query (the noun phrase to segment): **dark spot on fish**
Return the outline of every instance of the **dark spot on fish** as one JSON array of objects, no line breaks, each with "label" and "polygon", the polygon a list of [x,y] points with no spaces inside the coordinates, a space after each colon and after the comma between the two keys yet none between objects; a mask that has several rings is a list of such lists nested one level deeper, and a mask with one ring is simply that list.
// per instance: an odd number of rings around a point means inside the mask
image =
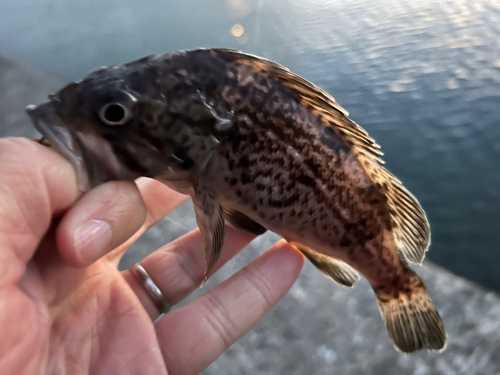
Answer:
[{"label": "dark spot on fish", "polygon": [[245,156],[241,157],[239,161],[238,166],[240,168],[248,168],[250,163],[248,158],[245,154]]},{"label": "dark spot on fish", "polygon": [[341,142],[341,140],[335,135],[331,129],[327,127],[323,127],[324,131],[324,134],[320,137],[321,142],[329,148],[337,152],[341,152],[342,151],[346,153],[347,154],[350,150],[350,148]]},{"label": "dark spot on fish", "polygon": [[235,186],[237,184],[238,180],[235,178],[234,178],[230,181],[230,185],[233,186]]},{"label": "dark spot on fish", "polygon": [[256,205],[255,203],[251,205],[252,210],[257,211],[257,203]]},{"label": "dark spot on fish", "polygon": [[304,174],[301,175],[295,180],[305,186],[310,187],[314,187],[315,185],[315,180],[310,177]]},{"label": "dark spot on fish", "polygon": [[[258,101],[256,96],[251,96],[248,100],[251,106],[255,108],[260,106],[261,102],[262,101]],[[260,120],[259,122],[261,122]]]},{"label": "dark spot on fish", "polygon": [[253,131],[250,135],[249,141],[252,143],[256,143],[258,141],[258,137],[257,136]]},{"label": "dark spot on fish", "polygon": [[241,181],[243,185],[245,185],[249,183],[250,181],[250,177],[247,173],[243,172],[241,175]]},{"label": "dark spot on fish", "polygon": [[249,92],[249,86],[247,85],[248,86],[243,86],[239,87],[239,91],[240,93],[243,97],[247,97]]},{"label": "dark spot on fish", "polygon": [[344,239],[340,242],[340,246],[343,247],[347,247],[351,245],[351,241],[348,239]]},{"label": "dark spot on fish", "polygon": [[222,80],[223,85],[226,86],[230,86],[232,84],[233,80],[227,76],[224,76]]},{"label": "dark spot on fish", "polygon": [[145,118],[147,122],[152,123],[154,120],[154,118],[152,114],[148,113],[146,116],[146,118]]},{"label": "dark spot on fish", "polygon": [[304,162],[313,173],[316,176],[320,176],[319,170],[317,165],[312,158],[306,158],[305,157]]},{"label": "dark spot on fish", "polygon": [[265,214],[263,212],[259,212],[259,216],[260,218],[265,219]]},{"label": "dark spot on fish", "polygon": [[296,214],[295,208],[294,210],[293,208],[290,212],[290,217],[294,217]]},{"label": "dark spot on fish", "polygon": [[237,190],[236,193],[237,196],[240,197],[242,196],[242,194],[241,190]]},{"label": "dark spot on fish", "polygon": [[212,92],[216,90],[220,83],[217,80],[213,79],[209,81],[207,85],[207,88],[209,92]]},{"label": "dark spot on fish", "polygon": [[272,128],[273,133],[277,136],[278,139],[282,139],[284,138],[284,134],[283,130],[280,126],[276,126]]}]

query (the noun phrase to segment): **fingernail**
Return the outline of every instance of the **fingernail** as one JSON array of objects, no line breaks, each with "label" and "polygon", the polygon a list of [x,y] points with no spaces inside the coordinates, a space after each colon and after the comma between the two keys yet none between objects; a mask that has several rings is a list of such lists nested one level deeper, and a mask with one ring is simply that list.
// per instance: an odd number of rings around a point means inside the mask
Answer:
[{"label": "fingernail", "polygon": [[149,185],[152,181],[152,179],[143,177],[141,177],[135,180],[135,182],[136,184],[139,189],[142,189]]},{"label": "fingernail", "polygon": [[95,261],[102,255],[112,238],[112,233],[110,225],[106,222],[101,220],[92,220],[87,222],[76,229],[74,236],[74,244],[77,257],[82,261],[88,260]]}]

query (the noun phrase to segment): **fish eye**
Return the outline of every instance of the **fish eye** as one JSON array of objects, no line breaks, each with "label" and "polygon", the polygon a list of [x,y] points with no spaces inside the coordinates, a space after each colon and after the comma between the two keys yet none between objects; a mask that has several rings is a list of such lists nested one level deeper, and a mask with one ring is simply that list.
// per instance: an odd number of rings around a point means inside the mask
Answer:
[{"label": "fish eye", "polygon": [[99,117],[101,121],[105,124],[109,126],[119,126],[123,125],[130,119],[131,115],[131,110],[126,106],[121,103],[116,102],[108,103],[102,107],[99,113]]}]

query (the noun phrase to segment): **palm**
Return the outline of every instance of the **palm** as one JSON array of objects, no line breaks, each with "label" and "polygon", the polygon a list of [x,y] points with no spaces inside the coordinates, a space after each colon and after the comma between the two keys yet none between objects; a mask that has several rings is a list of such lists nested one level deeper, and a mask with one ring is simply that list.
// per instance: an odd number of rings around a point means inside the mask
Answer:
[{"label": "palm", "polygon": [[[240,272],[194,301],[166,315],[153,324],[159,312],[141,285],[128,271],[118,272],[117,265],[125,250],[147,229],[183,201],[184,197],[155,182],[142,186],[140,195],[133,183],[117,182],[105,184],[80,197],[71,166],[54,152],[28,141],[4,140],[0,142],[0,175],[5,177],[0,188],[0,325],[0,368],[8,374],[193,374],[199,373],[264,316],[285,293],[299,274],[303,260],[302,256],[283,243],[278,244]],[[196,230],[148,256],[141,262],[172,305],[176,304],[197,288],[203,277],[205,266],[200,232]],[[73,240],[74,229],[91,218],[111,223],[112,237],[108,244],[98,251],[94,241],[86,242],[78,250]],[[252,236],[227,228],[226,243],[219,265],[223,264],[252,240]]]},{"label": "palm", "polygon": [[[33,340],[26,340],[26,347],[22,349],[27,353],[32,353],[33,368],[47,368],[47,373],[57,373],[58,369],[64,368],[67,374],[106,372],[105,368],[114,368],[118,374],[126,369],[132,373],[138,373],[139,369],[159,369],[164,368],[152,321],[116,267],[101,259],[84,270],[64,270],[67,266],[62,264],[54,268],[44,267],[43,262],[34,261],[30,284],[26,287],[37,291],[30,301],[30,307],[36,309],[37,315],[32,314],[22,327],[26,336],[33,335]],[[48,317],[51,324],[42,330],[38,331],[40,316]],[[68,285],[67,277],[62,275],[69,271],[74,273],[73,285]],[[39,287],[45,284],[45,290]]]}]

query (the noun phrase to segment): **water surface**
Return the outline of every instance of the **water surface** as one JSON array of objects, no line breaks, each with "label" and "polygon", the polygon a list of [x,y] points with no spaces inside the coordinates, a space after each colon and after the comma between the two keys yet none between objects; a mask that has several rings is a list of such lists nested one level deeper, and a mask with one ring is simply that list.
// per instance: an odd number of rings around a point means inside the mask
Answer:
[{"label": "water surface", "polygon": [[429,259],[484,286],[500,291],[499,253],[500,231],[500,49],[500,2],[492,0],[437,1],[384,0],[376,2],[361,0],[347,2],[338,0],[318,1],[287,0],[265,1],[238,0],[150,1],[146,3],[120,0],[73,2],[61,0],[2,0],[0,7],[0,53],[66,81],[77,79],[98,66],[124,62],[149,54],[179,49],[214,46],[236,48],[276,60],[330,92],[350,113],[353,119],[367,129],[383,148],[387,165],[419,199],[429,216],[433,233]]}]

